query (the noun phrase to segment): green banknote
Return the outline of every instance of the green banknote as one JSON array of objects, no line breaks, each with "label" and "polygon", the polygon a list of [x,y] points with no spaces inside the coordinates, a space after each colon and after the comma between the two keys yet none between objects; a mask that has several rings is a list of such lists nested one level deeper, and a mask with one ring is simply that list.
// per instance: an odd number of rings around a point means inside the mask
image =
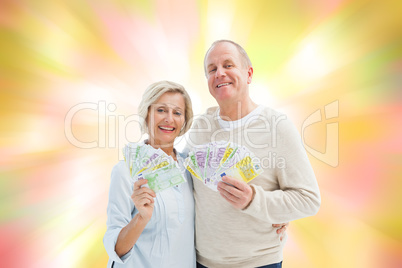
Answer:
[{"label": "green banknote", "polygon": [[176,164],[172,164],[158,169],[148,173],[138,175],[138,179],[147,179],[148,181],[147,185],[151,189],[156,193],[166,189],[180,184],[186,182],[186,180],[183,175],[179,168],[178,168]]}]

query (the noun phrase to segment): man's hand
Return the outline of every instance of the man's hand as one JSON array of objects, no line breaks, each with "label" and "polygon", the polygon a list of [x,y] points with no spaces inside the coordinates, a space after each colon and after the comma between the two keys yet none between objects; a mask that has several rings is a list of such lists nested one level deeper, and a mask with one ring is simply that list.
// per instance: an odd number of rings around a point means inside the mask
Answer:
[{"label": "man's hand", "polygon": [[233,178],[228,176],[222,177],[222,182],[219,182],[217,188],[223,198],[224,198],[234,207],[238,209],[243,209],[247,207],[251,202],[253,198],[253,190],[249,185],[242,181]]},{"label": "man's hand", "polygon": [[280,235],[280,238],[281,242],[286,232],[287,227],[289,226],[289,222],[286,223],[278,224],[273,224],[271,225],[275,228],[279,228],[275,231]]}]

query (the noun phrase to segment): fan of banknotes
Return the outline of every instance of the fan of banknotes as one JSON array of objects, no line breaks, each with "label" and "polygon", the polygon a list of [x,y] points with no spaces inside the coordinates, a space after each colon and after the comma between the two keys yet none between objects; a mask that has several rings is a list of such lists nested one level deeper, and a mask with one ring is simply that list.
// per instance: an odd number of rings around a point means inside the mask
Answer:
[{"label": "fan of banknotes", "polygon": [[129,168],[130,174],[134,181],[147,178],[148,182],[145,186],[150,188],[156,193],[166,189],[180,184],[186,182],[186,180],[178,166],[177,162],[170,156],[168,156],[162,149],[156,149],[151,146],[144,143],[130,143],[123,148],[123,155],[128,168]]},{"label": "fan of banknotes", "polygon": [[221,178],[226,175],[247,182],[247,183],[263,172],[263,170],[259,164],[254,163],[253,159],[256,159],[254,155],[247,147],[238,145],[234,143],[220,142],[212,142],[207,144],[198,146],[189,152],[189,156],[185,160],[185,166],[190,173],[196,178],[200,180],[207,186],[217,192],[217,185]]}]

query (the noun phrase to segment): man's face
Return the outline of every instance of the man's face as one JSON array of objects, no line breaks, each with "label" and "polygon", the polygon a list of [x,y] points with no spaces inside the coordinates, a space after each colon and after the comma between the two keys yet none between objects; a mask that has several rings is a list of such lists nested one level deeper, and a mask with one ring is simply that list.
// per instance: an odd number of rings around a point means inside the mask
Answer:
[{"label": "man's face", "polygon": [[206,67],[209,90],[212,96],[216,99],[218,103],[222,103],[230,101],[234,103],[248,98],[248,84],[251,83],[253,71],[252,67],[247,67],[243,61],[240,54],[237,49],[232,43],[223,42],[215,45],[209,52],[206,59]]}]

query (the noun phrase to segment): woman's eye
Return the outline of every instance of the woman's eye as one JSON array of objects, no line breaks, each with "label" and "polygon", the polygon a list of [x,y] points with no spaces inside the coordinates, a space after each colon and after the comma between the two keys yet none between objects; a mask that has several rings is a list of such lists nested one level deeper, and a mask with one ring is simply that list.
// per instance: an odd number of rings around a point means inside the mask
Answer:
[{"label": "woman's eye", "polygon": [[156,110],[158,111],[156,112],[164,112],[164,109],[160,108]]},{"label": "woman's eye", "polygon": [[179,112],[175,112],[176,115],[180,116],[183,115]]}]

